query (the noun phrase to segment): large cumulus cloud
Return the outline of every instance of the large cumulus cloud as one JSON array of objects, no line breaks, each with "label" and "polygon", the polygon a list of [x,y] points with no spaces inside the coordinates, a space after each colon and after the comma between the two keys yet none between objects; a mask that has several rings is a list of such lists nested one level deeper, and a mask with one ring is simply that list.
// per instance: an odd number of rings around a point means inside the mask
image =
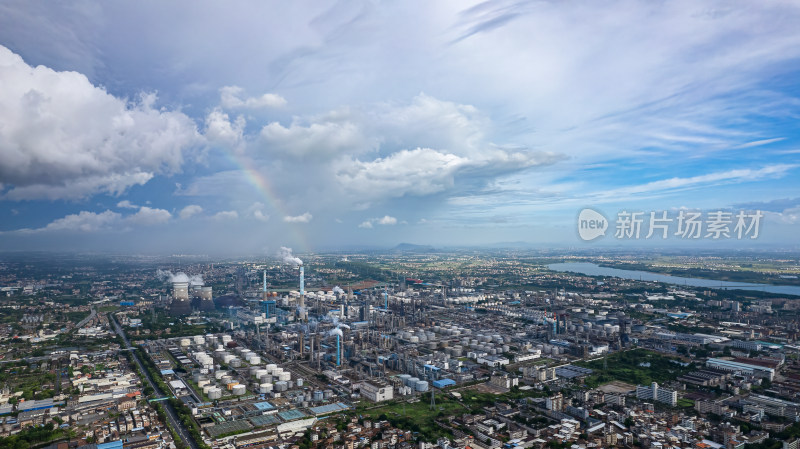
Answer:
[{"label": "large cumulus cloud", "polygon": [[3,184],[2,197],[12,200],[53,199],[79,199],[98,193],[120,194],[132,186],[146,183],[157,174],[168,174],[180,171],[188,150],[203,141],[192,120],[181,112],[160,110],[154,106],[155,96],[151,94],[143,95],[131,102],[113,96],[100,87],[92,85],[84,75],[74,72],[59,72],[43,66],[32,67],[7,48],[0,46],[0,124],[0,180]]}]

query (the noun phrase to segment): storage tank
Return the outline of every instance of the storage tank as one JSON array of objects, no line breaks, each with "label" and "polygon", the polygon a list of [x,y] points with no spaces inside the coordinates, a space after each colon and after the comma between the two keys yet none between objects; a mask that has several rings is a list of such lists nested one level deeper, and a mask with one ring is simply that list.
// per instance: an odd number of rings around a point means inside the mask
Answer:
[{"label": "storage tank", "polygon": [[323,391],[323,395],[324,399],[331,399],[333,396],[333,390],[327,389]]},{"label": "storage tank", "polygon": [[304,384],[304,382],[302,378],[298,378],[296,382],[297,387],[302,387]]},{"label": "storage tank", "polygon": [[211,400],[220,399],[222,394],[221,388],[215,387],[208,391],[207,395]]},{"label": "storage tank", "polygon": [[258,378],[261,383],[272,383],[273,381],[273,376],[269,375],[270,374],[266,374],[264,375],[263,375]]},{"label": "storage tank", "polygon": [[278,374],[278,379],[281,381],[289,381],[291,378],[291,373],[287,372],[283,372]]},{"label": "storage tank", "polygon": [[228,375],[227,371],[216,371],[215,374],[214,373],[216,379],[219,380]]},{"label": "storage tank", "polygon": [[267,394],[273,390],[273,385],[270,383],[263,383],[259,385],[259,393],[263,394]]},{"label": "storage tank", "polygon": [[234,358],[232,359],[231,359],[229,363],[232,367],[236,368],[240,367],[242,363],[240,358]]},{"label": "storage tank", "polygon": [[239,396],[246,394],[246,386],[240,384],[233,387],[233,394]]},{"label": "storage tank", "polygon": [[323,391],[319,390],[315,390],[312,395],[312,400],[315,402],[319,402],[323,401]]},{"label": "storage tank", "polygon": [[415,383],[415,390],[419,392],[424,392],[428,390],[428,382],[426,381],[419,381]]},{"label": "storage tank", "polygon": [[406,380],[406,385],[411,387],[413,388],[416,383],[416,382],[420,381],[420,379],[416,377],[411,377]]},{"label": "storage tank", "polygon": [[193,340],[196,345],[201,345],[205,344],[205,338],[202,336],[195,336],[194,335]]},{"label": "storage tank", "polygon": [[248,361],[248,362],[252,364],[260,364],[261,362],[261,357],[256,355],[252,355]]},{"label": "storage tank", "polygon": [[283,381],[279,381],[274,384],[274,391],[280,392],[284,392],[287,391],[288,387],[287,382]]},{"label": "storage tank", "polygon": [[271,375],[277,367],[277,365],[275,364],[268,364],[267,363],[266,368]]},{"label": "storage tank", "polygon": [[266,369],[257,369],[254,374],[255,377],[259,379],[263,377],[268,375],[268,373]]},{"label": "storage tank", "polygon": [[181,340],[180,338],[180,346],[184,347],[188,347],[191,343],[190,339],[186,338],[182,338]]}]

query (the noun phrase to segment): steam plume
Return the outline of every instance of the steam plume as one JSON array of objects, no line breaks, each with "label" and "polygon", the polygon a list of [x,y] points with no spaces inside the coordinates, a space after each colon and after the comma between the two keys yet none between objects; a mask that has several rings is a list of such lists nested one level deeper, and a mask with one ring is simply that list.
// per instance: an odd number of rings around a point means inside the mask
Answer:
[{"label": "steam plume", "polygon": [[294,256],[291,248],[281,247],[277,255],[282,258],[283,262],[296,266],[303,266],[303,261],[299,258]]},{"label": "steam plume", "polygon": [[171,283],[182,282],[188,283],[193,286],[204,286],[204,281],[201,275],[194,275],[190,276],[183,272],[172,273],[171,271],[167,270],[161,270],[159,269],[156,274],[158,278],[163,280],[167,280]]}]

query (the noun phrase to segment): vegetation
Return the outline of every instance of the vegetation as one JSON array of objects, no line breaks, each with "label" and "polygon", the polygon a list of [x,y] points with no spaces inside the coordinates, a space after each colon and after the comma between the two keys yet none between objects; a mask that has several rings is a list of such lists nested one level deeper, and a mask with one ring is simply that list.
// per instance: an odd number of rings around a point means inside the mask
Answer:
[{"label": "vegetation", "polygon": [[49,423],[41,427],[30,427],[17,434],[4,438],[0,438],[0,449],[25,449],[55,440],[69,436],[68,431],[61,429],[55,427],[53,423]]},{"label": "vegetation", "polygon": [[608,356],[605,369],[603,360],[596,360],[589,362],[577,362],[576,365],[583,366],[593,369],[595,373],[587,377],[585,382],[588,387],[595,387],[616,380],[638,385],[647,385],[653,382],[663,383],[672,380],[692,370],[692,366],[682,366],[675,362],[682,362],[678,359],[665,356],[655,352],[642,349],[635,349],[630,351],[617,352]]}]

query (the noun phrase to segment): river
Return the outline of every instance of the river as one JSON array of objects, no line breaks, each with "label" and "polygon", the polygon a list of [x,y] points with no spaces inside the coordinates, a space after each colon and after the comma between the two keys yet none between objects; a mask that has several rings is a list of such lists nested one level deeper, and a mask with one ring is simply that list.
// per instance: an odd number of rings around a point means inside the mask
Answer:
[{"label": "river", "polygon": [[800,286],[779,285],[737,282],[674,276],[644,271],[620,269],[600,266],[593,263],[569,262],[567,263],[557,263],[548,265],[549,269],[561,272],[573,272],[593,276],[608,276],[634,280],[662,282],[677,285],[682,285],[695,287],[723,289],[749,290],[767,292],[777,294],[795,295],[800,296]]}]

